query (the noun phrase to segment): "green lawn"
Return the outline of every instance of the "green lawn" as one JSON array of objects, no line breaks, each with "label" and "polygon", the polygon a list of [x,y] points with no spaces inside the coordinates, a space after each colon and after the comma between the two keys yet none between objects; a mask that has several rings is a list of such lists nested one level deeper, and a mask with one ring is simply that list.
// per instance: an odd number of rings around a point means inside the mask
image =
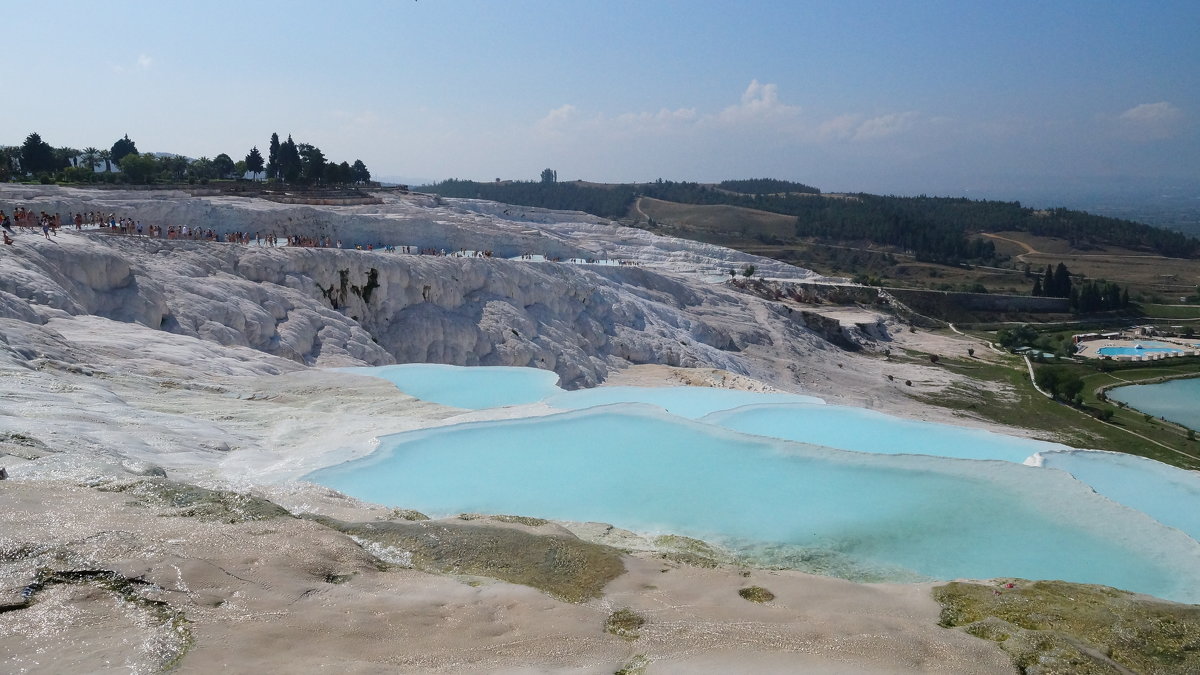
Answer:
[{"label": "green lawn", "polygon": [[1145,303],[1141,305],[1142,313],[1147,317],[1184,320],[1189,319],[1200,319],[1200,305],[1170,305]]},{"label": "green lawn", "polygon": [[[1107,385],[1172,376],[1200,373],[1200,359],[1183,359],[1169,366],[1135,367],[1134,363],[1105,374],[1089,363],[1060,365],[1078,374],[1084,382],[1083,403],[1085,407],[1113,410],[1113,417],[1106,424],[1076,408],[1048,399],[1037,392],[1030,383],[1024,360],[1014,356],[1005,358],[1002,364],[988,363],[973,359],[940,358],[938,366],[973,379],[1009,385],[1003,394],[972,384],[969,380],[951,386],[941,393],[917,397],[924,402],[973,414],[998,423],[1047,432],[1044,436],[1074,447],[1117,451],[1151,458],[1184,468],[1200,470],[1200,461],[1155,444],[1128,432],[1133,432],[1200,459],[1200,441],[1189,440],[1181,428],[1155,419],[1145,420],[1145,414],[1096,399],[1096,390]],[[1035,364],[1035,367],[1046,367],[1051,364]]]}]

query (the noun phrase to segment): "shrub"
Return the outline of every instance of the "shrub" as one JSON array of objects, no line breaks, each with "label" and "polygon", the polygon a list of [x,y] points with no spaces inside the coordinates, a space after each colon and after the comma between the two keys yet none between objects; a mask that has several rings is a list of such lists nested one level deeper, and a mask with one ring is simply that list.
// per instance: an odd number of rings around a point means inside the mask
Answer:
[{"label": "shrub", "polygon": [[644,618],[628,608],[624,608],[615,611],[608,616],[605,622],[605,631],[618,636],[630,639],[636,639],[639,635],[638,631],[646,622]]},{"label": "shrub", "polygon": [[752,602],[760,603],[772,601],[776,597],[771,591],[759,586],[752,586],[740,589],[738,593],[741,597]]}]

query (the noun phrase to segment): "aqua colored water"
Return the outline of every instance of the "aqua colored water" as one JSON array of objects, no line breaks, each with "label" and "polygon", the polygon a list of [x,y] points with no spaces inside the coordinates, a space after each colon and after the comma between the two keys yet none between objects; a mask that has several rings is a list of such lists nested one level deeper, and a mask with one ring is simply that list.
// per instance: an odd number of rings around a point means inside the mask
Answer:
[{"label": "aqua colored water", "polygon": [[557,387],[558,377],[553,371],[514,367],[486,367],[472,368],[435,364],[405,364],[375,367],[342,368],[338,371],[376,377],[390,381],[403,392],[420,399],[449,406],[471,409],[480,409],[533,403],[562,390]]},{"label": "aqua colored water", "polygon": [[561,409],[574,410],[617,403],[634,402],[658,406],[675,415],[695,419],[714,412],[748,405],[769,403],[782,404],[790,403],[816,405],[823,405],[825,401],[816,397],[792,394],[754,392],[706,387],[649,387],[613,386],[564,392],[550,397],[545,401],[550,406]]},{"label": "aqua colored water", "polygon": [[702,420],[735,431],[862,452],[889,454],[923,454],[964,459],[990,459],[1021,463],[1036,453],[1069,449],[1063,445],[1004,435],[981,430],[903,419],[864,409],[843,406],[790,404],[786,405],[758,405],[713,413]]},{"label": "aqua colored water", "polygon": [[[635,531],[681,533],[722,543],[760,562],[858,579],[893,579],[1019,576],[1102,583],[1182,601],[1200,601],[1200,488],[1195,474],[1133,456],[1072,450],[1061,445],[964,428],[902,419],[867,410],[830,405],[812,397],[689,387],[609,387],[563,393],[551,373],[529,369],[409,365],[347,370],[386,378],[413,396],[473,409],[540,401],[575,411],[543,417],[456,425],[384,437],[372,456],[312,473],[310,479],[367,500],[445,515],[472,511],[609,522]],[[1193,414],[1200,399],[1200,379],[1165,383],[1190,388]],[[1032,455],[1053,470],[1019,465]]]},{"label": "aqua colored water", "polygon": [[764,546],[823,552],[844,561],[836,572],[856,578],[981,578],[1015,576],[1100,583],[1175,599],[1200,600],[1200,544],[1138,512],[1105,500],[1065,474],[1006,462],[972,462],[925,457],[855,453],[743,435],[634,406],[611,406],[536,418],[465,424],[388,436],[371,456],[315,472],[308,478],[363,499],[443,515],[465,512],[510,513],[564,520],[596,520],[639,531],[682,533],[749,550]]},{"label": "aqua colored water", "polygon": [[1051,452],[1042,456],[1042,467],[1065,470],[1108,498],[1146,513],[1161,523],[1182,530],[1194,539],[1200,540],[1200,495],[1200,473],[1181,470],[1151,459],[1118,453],[1087,451]]},{"label": "aqua colored water", "polygon": [[1152,347],[1145,347],[1141,348],[1127,347],[1102,347],[1098,351],[1101,355],[1108,356],[1143,356],[1158,353],[1175,353],[1182,352],[1181,348]]},{"label": "aqua colored water", "polygon": [[1172,380],[1156,384],[1123,386],[1109,390],[1106,395],[1113,400],[1122,402],[1142,412],[1167,419],[1200,432],[1200,378]]}]

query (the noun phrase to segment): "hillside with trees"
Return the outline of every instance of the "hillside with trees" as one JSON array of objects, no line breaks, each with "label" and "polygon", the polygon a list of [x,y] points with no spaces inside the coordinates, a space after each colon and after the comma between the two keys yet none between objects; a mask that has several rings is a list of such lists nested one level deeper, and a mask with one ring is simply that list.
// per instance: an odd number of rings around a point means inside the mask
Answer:
[{"label": "hillside with trees", "polygon": [[581,211],[605,218],[618,219],[626,217],[633,204],[636,194],[631,186],[595,187],[568,182],[562,183],[544,178],[555,178],[552,174],[543,174],[543,181],[478,182],[467,180],[450,179],[431,185],[417,188],[422,191],[432,192],[445,197],[491,200],[514,205],[560,210]]},{"label": "hillside with trees", "polygon": [[256,178],[265,171],[267,179],[294,185],[360,185],[370,182],[371,173],[361,160],[336,162],[328,160],[320,149],[311,144],[294,142],[290,136],[281,144],[276,133],[271,136],[270,161],[266,163],[256,145],[240,161],[225,153],[193,159],[169,153],[141,153],[127,133],[115,141],[109,149],[53,147],[35,132],[28,135],[21,146],[0,146],[0,181],[36,180],[42,183],[123,183],[142,184],[165,183],[206,183],[211,180],[241,180],[248,173]]},{"label": "hillside with trees", "polygon": [[767,178],[731,180],[722,181],[717,187],[727,191],[753,195],[786,193],[790,192],[812,194],[820,194],[821,191],[817,188],[796,182]]},{"label": "hillside with trees", "polygon": [[805,184],[768,179],[729,180],[716,185],[658,180],[652,183],[599,185],[557,181],[557,174],[548,168],[540,181],[509,181],[489,183],[453,179],[421,188],[448,197],[480,198],[524,206],[583,211],[615,220],[626,216],[637,198],[642,196],[681,204],[734,206],[796,217],[794,237],[883,245],[914,254],[920,260],[950,263],[996,261],[994,243],[971,237],[976,233],[1015,231],[1063,239],[1080,249],[1110,246],[1179,258],[1200,258],[1200,240],[1180,233],[1131,221],[1064,209],[1038,210],[1023,207],[1021,203],[928,196],[904,197],[863,194],[825,195]]}]

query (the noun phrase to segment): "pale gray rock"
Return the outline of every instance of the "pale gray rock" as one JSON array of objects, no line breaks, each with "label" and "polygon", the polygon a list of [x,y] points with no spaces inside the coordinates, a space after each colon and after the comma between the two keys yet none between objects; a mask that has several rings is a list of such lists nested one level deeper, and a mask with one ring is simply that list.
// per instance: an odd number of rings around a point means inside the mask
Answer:
[{"label": "pale gray rock", "polygon": [[161,466],[148,462],[131,460],[121,461],[121,467],[128,473],[140,476],[148,476],[167,477],[166,471]]}]

